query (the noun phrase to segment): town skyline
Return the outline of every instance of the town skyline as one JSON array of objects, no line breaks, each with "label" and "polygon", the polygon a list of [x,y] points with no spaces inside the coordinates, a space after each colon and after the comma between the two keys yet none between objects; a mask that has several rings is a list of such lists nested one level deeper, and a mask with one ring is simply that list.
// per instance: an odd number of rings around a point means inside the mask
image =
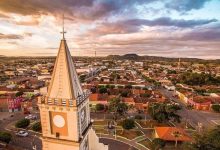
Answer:
[{"label": "town skyline", "polygon": [[9,0],[10,1],[2,0],[0,3],[0,18],[1,22],[0,29],[0,42],[1,44],[0,55],[11,56],[55,56],[59,45],[57,44],[62,35],[58,34],[62,29],[62,15],[65,14],[65,27],[67,31],[66,38],[69,42],[69,46],[72,56],[94,56],[96,50],[97,56],[120,55],[135,53],[139,55],[160,56],[166,57],[185,58],[220,59],[219,43],[220,39],[219,23],[220,15],[218,7],[220,3],[220,0],[202,0],[194,2],[188,0],[182,1],[170,0],[165,2],[160,0],[152,1],[153,0],[141,1],[102,1],[98,0],[86,1],[36,1],[28,1],[24,2]]}]

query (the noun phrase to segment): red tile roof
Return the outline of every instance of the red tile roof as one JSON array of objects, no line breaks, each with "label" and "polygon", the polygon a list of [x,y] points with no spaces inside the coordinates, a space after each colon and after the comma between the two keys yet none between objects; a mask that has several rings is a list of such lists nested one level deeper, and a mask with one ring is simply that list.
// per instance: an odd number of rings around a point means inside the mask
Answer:
[{"label": "red tile roof", "polygon": [[190,141],[192,140],[186,133],[182,128],[172,127],[155,127],[155,131],[161,140],[162,139],[168,141],[174,141],[176,140],[174,134],[175,132],[179,132],[180,134],[180,136],[176,139],[179,141]]}]

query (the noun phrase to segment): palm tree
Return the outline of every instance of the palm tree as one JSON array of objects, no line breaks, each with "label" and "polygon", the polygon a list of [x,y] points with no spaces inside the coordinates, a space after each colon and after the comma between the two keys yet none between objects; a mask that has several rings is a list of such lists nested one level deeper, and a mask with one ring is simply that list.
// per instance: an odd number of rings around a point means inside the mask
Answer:
[{"label": "palm tree", "polygon": [[174,135],[175,139],[175,147],[177,147],[178,142],[178,138],[182,136],[182,134],[178,131],[174,131],[172,134],[173,137]]}]

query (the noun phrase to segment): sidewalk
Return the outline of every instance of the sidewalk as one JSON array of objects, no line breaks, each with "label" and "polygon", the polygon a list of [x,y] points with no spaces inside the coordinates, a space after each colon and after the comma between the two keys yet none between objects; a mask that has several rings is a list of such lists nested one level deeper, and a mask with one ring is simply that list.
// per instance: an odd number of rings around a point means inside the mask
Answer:
[{"label": "sidewalk", "polygon": [[149,149],[145,147],[140,144],[137,143],[136,140],[129,140],[125,138],[123,138],[119,136],[117,136],[117,139],[115,139],[115,136],[110,135],[106,135],[102,134],[101,136],[99,135],[98,134],[99,138],[104,138],[116,140],[121,142],[129,145],[134,147],[139,150],[149,150]]}]

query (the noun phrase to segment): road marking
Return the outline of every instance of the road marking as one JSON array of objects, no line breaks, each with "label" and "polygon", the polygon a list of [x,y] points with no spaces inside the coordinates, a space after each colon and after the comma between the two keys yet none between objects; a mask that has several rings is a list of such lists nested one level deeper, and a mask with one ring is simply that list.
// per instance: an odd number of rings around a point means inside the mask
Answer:
[{"label": "road marking", "polygon": [[217,125],[220,125],[220,120],[210,120]]}]

